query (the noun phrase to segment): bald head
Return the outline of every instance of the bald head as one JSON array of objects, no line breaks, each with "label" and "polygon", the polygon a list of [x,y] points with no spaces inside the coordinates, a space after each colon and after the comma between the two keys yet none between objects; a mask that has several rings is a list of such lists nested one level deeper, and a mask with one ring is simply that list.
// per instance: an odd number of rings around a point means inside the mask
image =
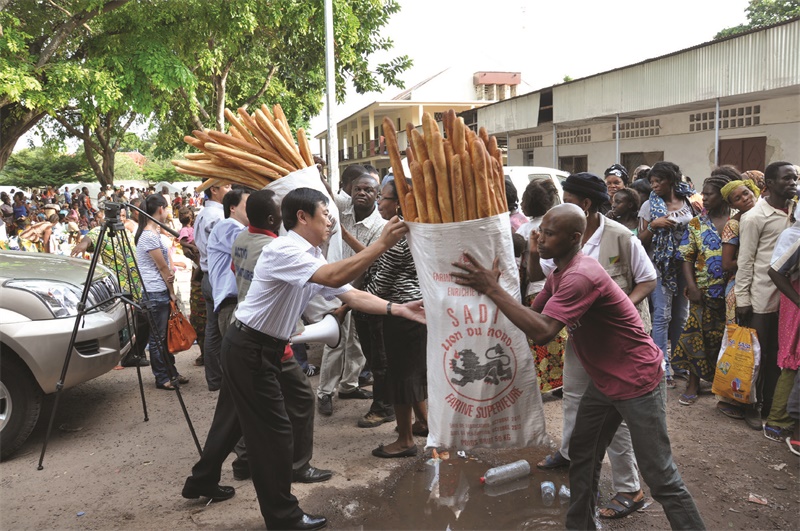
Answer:
[{"label": "bald head", "polygon": [[562,257],[571,256],[581,249],[582,236],[586,228],[586,218],[583,210],[575,204],[564,204],[553,207],[546,213],[541,223],[538,244],[539,253],[542,258],[548,258],[557,260]]},{"label": "bald head", "polygon": [[586,216],[583,210],[576,205],[569,203],[565,203],[554,207],[548,211],[545,217],[550,216],[551,221],[559,224],[563,230],[570,233],[579,232],[583,234],[586,229]]}]

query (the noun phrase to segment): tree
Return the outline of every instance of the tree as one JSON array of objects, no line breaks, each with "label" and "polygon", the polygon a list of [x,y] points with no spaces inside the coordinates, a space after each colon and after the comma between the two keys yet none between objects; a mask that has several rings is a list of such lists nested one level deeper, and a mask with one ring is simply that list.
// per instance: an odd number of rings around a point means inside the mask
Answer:
[{"label": "tree", "polygon": [[11,155],[6,165],[0,172],[0,184],[7,185],[32,187],[51,186],[58,187],[66,183],[74,182],[90,171],[84,158],[80,156],[71,155],[49,148],[44,147],[23,149]]},{"label": "tree", "polygon": [[750,0],[748,6],[745,10],[747,16],[748,22],[737,26],[723,29],[715,35],[714,39],[720,39],[748,31],[754,29],[778,23],[800,15],[800,0]]},{"label": "tree", "polygon": [[47,114],[63,108],[78,92],[89,91],[101,98],[115,96],[103,73],[93,72],[85,63],[87,57],[82,47],[85,37],[93,35],[95,23],[131,0],[75,0],[60,3],[69,5],[69,10],[52,1],[34,0],[17,0],[9,5],[8,0],[2,0],[0,14],[0,125],[0,169],[4,166],[18,140]]},{"label": "tree", "polygon": [[[208,128],[222,130],[225,126],[224,109],[280,103],[293,127],[305,125],[310,117],[320,111],[325,87],[324,64],[324,13],[322,0],[299,2],[292,0],[236,0],[224,1],[181,0],[171,3],[170,11],[162,10],[156,15],[164,32],[176,36],[175,50],[198,79],[194,90],[182,89],[173,95],[164,114],[156,118],[159,130],[155,148],[156,154],[165,155],[184,147],[182,137],[193,129]],[[396,0],[334,0],[334,26],[336,53],[337,99],[343,100],[348,78],[359,92],[382,90],[383,85],[404,86],[398,76],[412,64],[405,55],[371,67],[369,58],[376,52],[393,48],[392,40],[381,36],[390,17],[400,9]]]}]

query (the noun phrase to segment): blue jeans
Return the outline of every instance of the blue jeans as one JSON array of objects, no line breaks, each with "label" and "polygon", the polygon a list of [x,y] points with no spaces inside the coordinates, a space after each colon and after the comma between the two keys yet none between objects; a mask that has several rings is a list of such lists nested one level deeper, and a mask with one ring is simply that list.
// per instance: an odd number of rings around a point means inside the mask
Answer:
[{"label": "blue jeans", "polygon": [[641,473],[654,499],[662,505],[672,529],[706,529],[692,496],[686,488],[673,460],[666,422],[665,385],[663,381],[653,390],[639,397],[625,400],[612,400],[598,391],[593,382],[589,384],[579,406],[575,427],[570,440],[569,453],[571,462],[569,472],[571,496],[566,522],[566,529],[596,529],[594,517],[601,466],[606,450],[623,420],[628,424],[634,452]]},{"label": "blue jeans", "polygon": [[168,362],[177,377],[177,373],[174,368],[175,362],[174,356],[166,351],[167,345],[167,330],[170,312],[170,298],[169,291],[146,292],[146,306],[152,318],[153,326],[148,341],[152,371],[155,377],[157,385],[164,385],[170,381],[170,373],[167,367]]},{"label": "blue jeans", "polygon": [[670,365],[667,347],[668,341],[675,349],[688,317],[689,302],[684,293],[686,283],[683,275],[678,273],[678,290],[673,294],[662,285],[662,278],[658,276],[656,288],[651,295],[653,305],[652,328],[652,337],[655,343],[662,351],[666,363],[665,374],[669,379],[674,375]]}]

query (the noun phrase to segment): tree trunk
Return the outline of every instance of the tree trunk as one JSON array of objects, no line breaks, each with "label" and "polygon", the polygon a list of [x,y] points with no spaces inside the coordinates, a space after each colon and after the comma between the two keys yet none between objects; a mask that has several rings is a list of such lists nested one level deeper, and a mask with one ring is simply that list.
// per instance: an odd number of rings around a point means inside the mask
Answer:
[{"label": "tree trunk", "polygon": [[8,118],[16,110],[21,110],[20,103],[12,103],[0,109],[0,170],[4,167],[13,151],[15,146],[20,138],[43,118],[46,113],[40,110],[28,110],[24,112],[17,118]]}]

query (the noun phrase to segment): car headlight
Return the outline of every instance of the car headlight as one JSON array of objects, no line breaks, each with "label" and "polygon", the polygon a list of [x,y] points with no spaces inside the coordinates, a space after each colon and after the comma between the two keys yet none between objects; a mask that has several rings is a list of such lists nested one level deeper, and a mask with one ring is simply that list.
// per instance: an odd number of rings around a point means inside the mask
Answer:
[{"label": "car headlight", "polygon": [[24,280],[13,280],[6,283],[5,286],[31,292],[40,298],[47,306],[51,311],[55,317],[64,317],[77,315],[78,311],[78,305],[81,295],[81,290],[77,287],[69,283],[51,280],[40,280],[26,279]]}]

